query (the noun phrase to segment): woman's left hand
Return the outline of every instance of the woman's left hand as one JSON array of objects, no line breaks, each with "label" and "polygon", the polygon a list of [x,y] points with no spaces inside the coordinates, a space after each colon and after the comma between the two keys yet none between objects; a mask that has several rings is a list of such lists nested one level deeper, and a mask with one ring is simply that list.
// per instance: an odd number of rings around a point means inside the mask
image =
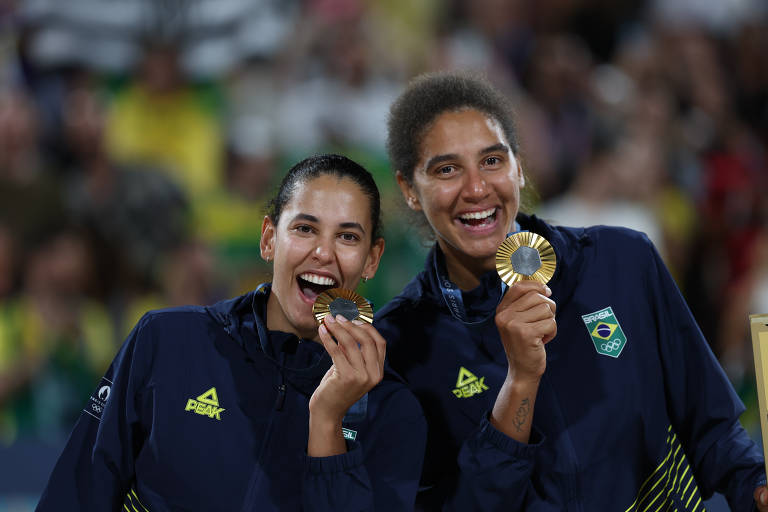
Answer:
[{"label": "woman's left hand", "polygon": [[312,439],[318,440],[331,436],[335,439],[341,437],[341,422],[348,409],[366,393],[382,380],[386,348],[386,342],[372,325],[357,321],[349,321],[340,315],[335,318],[328,315],[318,330],[321,342],[331,357],[333,363],[310,398],[309,406],[310,416],[310,433],[309,454],[315,456],[324,456],[336,453],[317,452],[313,448],[322,446],[323,442],[314,443]]}]

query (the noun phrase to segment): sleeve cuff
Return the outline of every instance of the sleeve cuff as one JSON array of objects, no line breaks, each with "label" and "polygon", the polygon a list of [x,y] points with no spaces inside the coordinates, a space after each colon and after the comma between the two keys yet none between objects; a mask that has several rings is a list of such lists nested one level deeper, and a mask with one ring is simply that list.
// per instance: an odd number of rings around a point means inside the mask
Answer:
[{"label": "sleeve cuff", "polygon": [[358,443],[347,443],[348,452],[342,454],[325,457],[313,457],[305,455],[306,466],[310,474],[322,474],[344,472],[363,465],[363,451]]},{"label": "sleeve cuff", "polygon": [[479,436],[484,440],[491,444],[501,451],[515,457],[522,458],[532,458],[545,441],[545,437],[535,426],[531,428],[530,443],[522,443],[508,436],[497,429],[490,423],[488,413],[480,423],[479,430]]}]

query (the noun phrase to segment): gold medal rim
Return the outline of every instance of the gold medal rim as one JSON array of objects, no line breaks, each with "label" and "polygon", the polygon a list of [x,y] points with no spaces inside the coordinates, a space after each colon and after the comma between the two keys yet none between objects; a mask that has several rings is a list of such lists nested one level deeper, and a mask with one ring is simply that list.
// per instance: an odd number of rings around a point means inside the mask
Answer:
[{"label": "gold medal rim", "polygon": [[[532,280],[545,284],[553,277],[556,267],[556,256],[553,248],[549,242],[542,236],[532,232],[518,232],[511,235],[504,240],[496,252],[496,269],[501,279],[510,286],[519,281]],[[522,274],[515,271],[510,259],[516,250],[524,246],[533,248],[538,251],[541,261],[541,266],[534,274],[528,275]]]},{"label": "gold medal rim", "polygon": [[330,305],[335,299],[340,298],[350,300],[357,306],[358,312],[356,319],[372,324],[373,320],[373,310],[371,304],[364,298],[352,290],[341,288],[334,288],[325,291],[318,295],[313,306],[313,313],[319,326],[321,325],[324,319],[330,312]]}]

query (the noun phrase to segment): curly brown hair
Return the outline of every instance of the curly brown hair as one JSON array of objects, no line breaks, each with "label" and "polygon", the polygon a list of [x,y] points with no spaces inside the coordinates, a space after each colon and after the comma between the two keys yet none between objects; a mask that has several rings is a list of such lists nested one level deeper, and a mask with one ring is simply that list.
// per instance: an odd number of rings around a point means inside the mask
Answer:
[{"label": "curly brown hair", "polygon": [[495,88],[483,77],[463,72],[435,72],[420,75],[413,79],[391,106],[388,119],[388,129],[387,148],[393,171],[400,171],[407,181],[411,184],[415,167],[418,162],[421,142],[425,133],[435,119],[444,112],[466,109],[474,109],[484,113],[499,123],[513,152],[517,155],[519,150],[512,106],[508,99]]}]

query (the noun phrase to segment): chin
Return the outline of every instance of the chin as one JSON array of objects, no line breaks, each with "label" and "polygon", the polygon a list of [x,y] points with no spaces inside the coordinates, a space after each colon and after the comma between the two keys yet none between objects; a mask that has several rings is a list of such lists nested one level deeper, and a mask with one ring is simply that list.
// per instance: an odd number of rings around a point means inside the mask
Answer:
[{"label": "chin", "polygon": [[497,250],[504,238],[500,238],[498,242],[494,239],[481,244],[476,244],[465,248],[464,252],[469,256],[476,259],[480,259],[484,260],[495,256]]}]

